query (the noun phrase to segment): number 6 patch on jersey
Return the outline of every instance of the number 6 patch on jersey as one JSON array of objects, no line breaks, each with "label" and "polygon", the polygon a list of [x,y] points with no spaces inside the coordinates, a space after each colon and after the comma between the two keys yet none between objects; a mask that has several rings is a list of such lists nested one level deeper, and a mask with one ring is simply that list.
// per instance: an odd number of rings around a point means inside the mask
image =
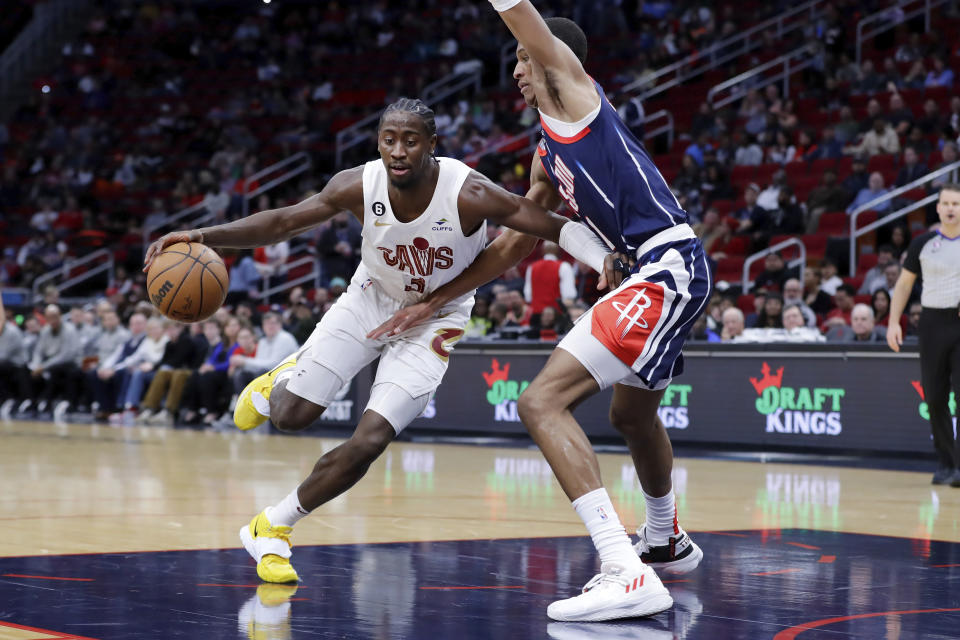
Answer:
[{"label": "number 6 patch on jersey", "polygon": [[652,333],[660,321],[664,306],[664,288],[659,284],[640,281],[630,286],[623,287],[613,295],[597,303],[592,312],[591,325],[591,333],[612,353],[625,364],[631,367],[642,354]]}]

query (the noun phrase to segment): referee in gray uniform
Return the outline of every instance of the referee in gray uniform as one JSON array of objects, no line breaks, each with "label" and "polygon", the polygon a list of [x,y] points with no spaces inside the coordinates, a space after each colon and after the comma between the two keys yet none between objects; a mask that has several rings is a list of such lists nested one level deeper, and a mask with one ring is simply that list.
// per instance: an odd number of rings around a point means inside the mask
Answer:
[{"label": "referee in gray uniform", "polygon": [[936,209],[940,220],[940,230],[925,233],[912,240],[908,248],[900,276],[895,286],[890,306],[890,320],[887,330],[887,342],[893,351],[898,351],[902,342],[902,330],[898,321],[909,298],[918,274],[922,279],[921,303],[923,308],[919,329],[921,376],[925,400],[928,406],[934,445],[940,465],[933,477],[933,484],[947,484],[960,488],[960,442],[955,442],[953,423],[948,404],[951,382],[957,398],[960,399],[960,183],[945,183],[941,189]]}]

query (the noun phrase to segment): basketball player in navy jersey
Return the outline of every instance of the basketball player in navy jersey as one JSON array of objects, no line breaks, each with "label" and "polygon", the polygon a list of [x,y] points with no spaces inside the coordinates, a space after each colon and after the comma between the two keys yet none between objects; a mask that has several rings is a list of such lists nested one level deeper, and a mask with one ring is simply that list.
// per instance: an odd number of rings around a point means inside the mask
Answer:
[{"label": "basketball player in navy jersey", "polygon": [[[671,607],[672,600],[649,566],[670,573],[686,573],[699,565],[703,553],[678,524],[671,480],[672,446],[657,413],[663,391],[684,366],[680,348],[709,296],[711,282],[704,251],[687,223],[687,217],[643,147],[604,98],[603,90],[583,69],[588,44],[582,30],[570,20],[553,17],[546,23],[528,0],[490,0],[518,41],[515,77],[527,105],[539,110],[544,135],[534,158],[528,198],[551,210],[563,199],[583,224],[565,225],[560,244],[568,251],[600,240],[614,255],[635,264],[630,276],[585,314],[555,350],[544,368],[519,400],[520,416],[587,527],[601,558],[601,570],[578,596],[551,604],[547,614],[558,621],[596,621],[653,614]],[[597,457],[570,411],[584,399],[611,385],[615,386],[609,418],[628,443],[646,499],[647,522],[638,530],[639,542],[633,548],[601,482]],[[371,335],[403,330],[425,318],[463,287],[470,289],[498,275],[477,263],[419,304],[400,311]],[[528,254],[536,240],[507,231],[499,253],[505,261]]]}]

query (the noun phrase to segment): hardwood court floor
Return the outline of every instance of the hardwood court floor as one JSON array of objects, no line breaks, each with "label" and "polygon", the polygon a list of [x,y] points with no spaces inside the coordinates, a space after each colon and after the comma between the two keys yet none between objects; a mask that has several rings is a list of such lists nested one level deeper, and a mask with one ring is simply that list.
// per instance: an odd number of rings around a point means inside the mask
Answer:
[{"label": "hardwood court floor", "polygon": [[[316,458],[339,440],[203,431],[13,422],[0,423],[0,531],[0,638],[282,637],[579,638],[771,638],[793,625],[838,616],[876,615],[846,624],[846,635],[807,629],[800,639],[827,637],[940,638],[936,629],[960,629],[955,585],[959,579],[960,490],[929,485],[930,473],[680,458],[673,473],[680,520],[705,550],[704,566],[674,585],[675,611],[635,624],[586,628],[549,624],[543,611],[550,600],[575,593],[597,568],[584,529],[539,453],[534,449],[395,443],[355,488],[296,525],[294,559],[304,578],[300,593],[260,587],[252,564],[240,547],[236,531],[262,508],[284,496],[308,473]],[[602,454],[599,459],[606,485],[629,531],[643,520],[643,500],[628,455]],[[151,615],[92,607],[93,586],[136,593],[136,607],[149,603]],[[743,628],[744,608],[765,594],[783,605]],[[226,635],[200,636],[196,626],[176,626],[191,614],[226,623]],[[475,625],[482,612],[499,612],[510,631]],[[136,584],[177,579],[156,593],[127,587],[136,575]],[[383,627],[383,615],[399,607],[406,623]],[[927,586],[910,593],[879,587],[905,581]],[[186,583],[198,592],[189,605],[176,600]],[[355,580],[380,573],[383,588]],[[430,590],[456,588],[483,589],[432,595]],[[445,618],[444,633],[436,634],[437,616]],[[346,593],[354,600],[329,608]]]}]

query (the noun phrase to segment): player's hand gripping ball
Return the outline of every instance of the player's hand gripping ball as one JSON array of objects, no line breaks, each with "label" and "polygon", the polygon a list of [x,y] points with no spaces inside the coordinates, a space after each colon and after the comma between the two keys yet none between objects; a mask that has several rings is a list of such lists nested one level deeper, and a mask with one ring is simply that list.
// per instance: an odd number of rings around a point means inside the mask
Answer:
[{"label": "player's hand gripping ball", "polygon": [[159,254],[154,256],[147,272],[147,290],[149,299],[163,315],[173,320],[186,323],[200,322],[212,316],[223,303],[227,294],[229,281],[227,268],[218,254],[212,249],[198,242],[177,242],[165,247]]}]

